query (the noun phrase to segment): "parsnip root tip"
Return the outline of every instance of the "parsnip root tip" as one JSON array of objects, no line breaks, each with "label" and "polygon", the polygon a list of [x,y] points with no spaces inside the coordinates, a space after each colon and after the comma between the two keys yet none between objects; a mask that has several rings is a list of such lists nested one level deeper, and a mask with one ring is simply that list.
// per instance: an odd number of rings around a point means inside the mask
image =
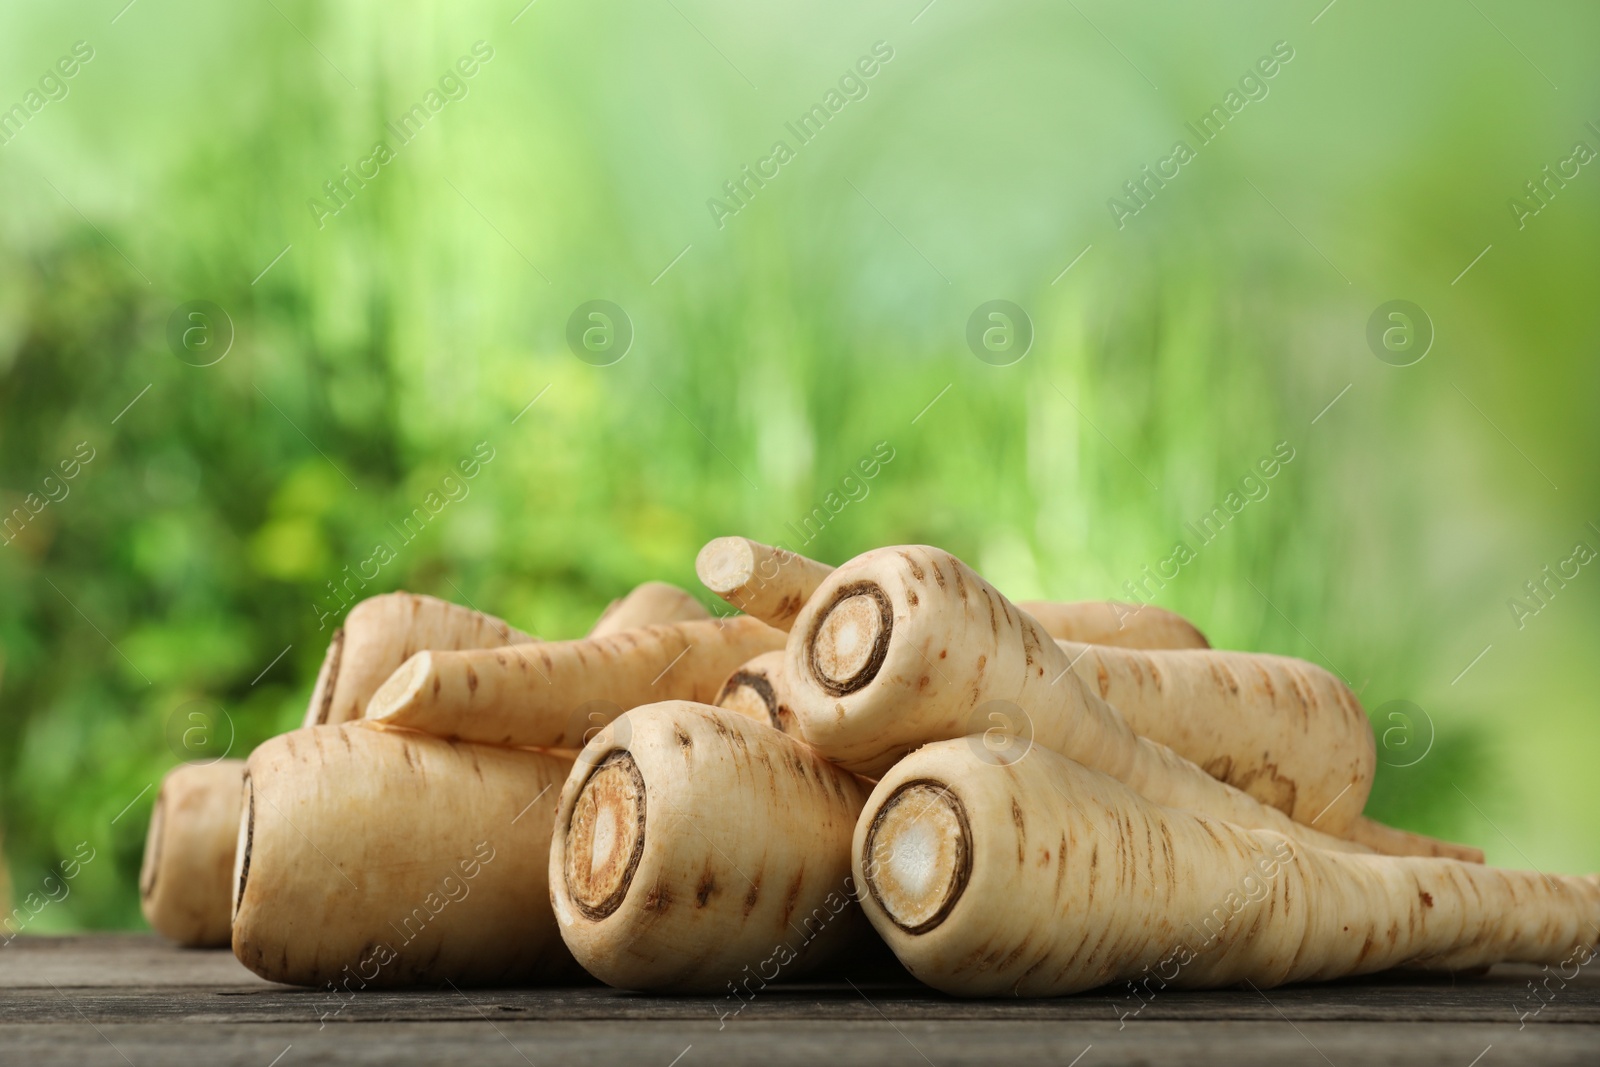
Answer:
[{"label": "parsnip root tip", "polygon": [[874,815],[863,846],[862,863],[865,880],[873,899],[899,928],[912,935],[927,933],[941,924],[962,897],[972,873],[970,827],[964,806],[946,784],[932,779],[919,779],[902,784]]},{"label": "parsnip root tip", "polygon": [[836,591],[832,601],[819,612],[809,634],[807,666],[819,685],[831,696],[840,697],[858,691],[871,683],[884,663],[890,644],[894,622],[890,600],[882,588],[872,581],[844,585]]},{"label": "parsnip root tip", "polygon": [[602,759],[589,776],[576,799],[566,831],[566,850],[563,877],[570,897],[584,918],[598,922],[615,912],[625,898],[645,849],[646,787],[641,772],[629,752],[617,749]]}]

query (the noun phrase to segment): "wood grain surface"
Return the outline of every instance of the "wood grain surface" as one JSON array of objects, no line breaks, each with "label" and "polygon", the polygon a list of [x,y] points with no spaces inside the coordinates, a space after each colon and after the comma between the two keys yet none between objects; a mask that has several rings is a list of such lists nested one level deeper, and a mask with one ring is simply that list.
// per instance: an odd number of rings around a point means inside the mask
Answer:
[{"label": "wood grain surface", "polygon": [[1485,976],[1455,979],[1397,975],[1314,986],[1158,994],[1139,1011],[1124,988],[1052,1000],[957,1001],[928,991],[881,962],[831,981],[773,985],[752,998],[643,996],[592,985],[552,989],[372,992],[341,1000],[323,992],[272,985],[248,972],[226,952],[181,950],[148,935],[93,935],[57,938],[20,937],[0,947],[0,1064],[214,1064],[283,1067],[314,1063],[635,1064],[650,1067],[702,1067],[713,1064],[910,1065],[1046,1064],[1085,1067],[1119,1064],[1447,1064],[1456,1067],[1600,1063],[1600,966],[1591,964],[1570,980],[1534,967],[1500,967]]}]

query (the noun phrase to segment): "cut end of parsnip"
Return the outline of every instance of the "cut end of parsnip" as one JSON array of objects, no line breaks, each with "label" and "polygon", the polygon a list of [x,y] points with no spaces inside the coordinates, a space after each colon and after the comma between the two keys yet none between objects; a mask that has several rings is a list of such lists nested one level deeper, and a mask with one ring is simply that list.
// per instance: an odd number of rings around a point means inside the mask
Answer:
[{"label": "cut end of parsnip", "polygon": [[715,705],[770,724],[782,731],[777,698],[770,680],[763,674],[746,670],[739,670],[729,677],[715,701]]},{"label": "cut end of parsnip", "polygon": [[864,846],[863,866],[870,895],[896,925],[910,934],[928,933],[944,921],[963,894],[971,874],[970,827],[963,804],[945,784],[925,778],[902,785],[874,815]]},{"label": "cut end of parsnip", "polygon": [[139,888],[142,901],[147,901],[151,898],[156,884],[164,838],[164,812],[163,793],[158,792],[152,810],[146,849],[141,865]]},{"label": "cut end of parsnip", "polygon": [[389,716],[412,703],[432,670],[432,658],[429,652],[418,652],[406,660],[374,693],[368,705],[365,717],[379,719]]},{"label": "cut end of parsnip", "polygon": [[592,921],[602,921],[621,905],[644,851],[645,833],[646,789],[643,777],[630,753],[616,750],[599,763],[576,798],[566,834],[565,859],[563,875],[568,893],[583,916]]},{"label": "cut end of parsnip", "polygon": [[729,536],[713,539],[702,548],[696,557],[696,573],[704,585],[711,591],[721,596],[732,594],[751,582],[755,576],[756,556],[752,543],[744,537]]},{"label": "cut end of parsnip", "polygon": [[703,584],[729,604],[779,630],[787,632],[804,606],[833,570],[830,566],[806,558],[786,549],[735,536],[713,539],[696,556],[696,572]]},{"label": "cut end of parsnip", "polygon": [[331,708],[336,684],[342,661],[346,630],[340,626],[333,634],[316,678],[310,703],[311,712],[306,725],[319,725],[327,722]]},{"label": "cut end of parsnip", "polygon": [[241,782],[246,764],[241,760],[218,759],[180,764],[163,777],[154,802],[139,875],[140,911],[157,933],[181,945],[200,947],[220,946],[229,942],[231,878],[234,871]]},{"label": "cut end of parsnip", "polygon": [[244,891],[247,883],[253,846],[254,814],[254,790],[250,775],[247,770],[243,776],[242,790],[243,796],[241,807],[239,831],[236,840],[232,898],[229,918],[236,918]]},{"label": "cut end of parsnip", "polygon": [[865,582],[846,586],[838,590],[832,603],[818,614],[812,626],[808,650],[809,667],[818,682],[831,696],[842,696],[859,690],[871,683],[886,658],[893,625],[893,613],[887,594],[875,583]]}]

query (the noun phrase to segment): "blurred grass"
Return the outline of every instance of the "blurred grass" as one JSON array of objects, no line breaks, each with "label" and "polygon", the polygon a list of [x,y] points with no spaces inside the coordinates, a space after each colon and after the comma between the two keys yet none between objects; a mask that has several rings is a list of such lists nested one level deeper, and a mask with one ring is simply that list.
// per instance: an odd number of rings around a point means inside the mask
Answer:
[{"label": "blurred grass", "polygon": [[[1300,654],[1348,677],[1370,710],[1403,698],[1424,708],[1435,744],[1414,767],[1384,766],[1370,810],[1399,824],[1482,843],[1496,862],[1567,870],[1600,868],[1593,774],[1597,579],[1586,571],[1519,632],[1504,602],[1600,521],[1595,480],[1597,174],[1585,170],[1520,232],[1505,202],[1598,122],[1592,6],[1335,5],[1198,7],[819,6],[478,4],[281,4],[237,9],[98,4],[0,15],[0,106],[14,100],[80,38],[96,57],[0,151],[0,504],[11,510],[82,440],[97,456],[0,556],[0,820],[18,894],[86,839],[100,854],[30,929],[137,925],[136,871],[154,783],[177,759],[164,738],[169,717],[191,700],[219,701],[236,727],[235,753],[298,721],[327,638],[314,605],[480,441],[496,458],[365,591],[402,587],[475,604],[549,638],[582,633],[607,600],[647,577],[693,586],[692,556],[707,537],[740,530],[836,562],[876,544],[923,541],[949,547],[1017,597],[1116,597],[1282,440],[1296,458],[1156,599],[1196,619],[1220,645]],[[1218,139],[1119,231],[1105,206],[1281,39],[1297,54]],[[720,230],[704,204],[881,39],[896,51],[868,87]],[[324,228],[306,205],[480,39],[495,56]],[[1429,357],[1409,369],[1380,364],[1364,344],[1368,314],[1397,296],[1426,307],[1438,331]],[[971,309],[998,296],[1026,307],[1038,333],[1028,358],[1003,369],[975,360],[963,338]],[[563,341],[571,310],[595,297],[623,305],[637,333],[628,357],[608,368],[578,362]],[[193,298],[226,308],[238,335],[227,359],[196,369],[167,350],[167,316]],[[787,533],[882,440],[896,457],[809,545]]]}]

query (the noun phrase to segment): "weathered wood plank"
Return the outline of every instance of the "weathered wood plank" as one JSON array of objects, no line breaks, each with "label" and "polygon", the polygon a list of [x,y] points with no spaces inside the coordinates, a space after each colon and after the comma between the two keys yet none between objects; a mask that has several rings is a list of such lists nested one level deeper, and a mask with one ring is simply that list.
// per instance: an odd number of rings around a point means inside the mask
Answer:
[{"label": "weathered wood plank", "polygon": [[0,947],[0,989],[59,986],[143,988],[152,989],[167,986],[251,986],[264,989],[278,988],[254,975],[225,950],[185,950],[149,934],[118,934],[113,933],[54,937],[21,935]]},{"label": "weathered wood plank", "polygon": [[[1139,1020],[1231,1018],[1239,1019],[1386,1020],[1510,1022],[1539,1006],[1528,983],[1549,977],[1540,1021],[1600,1025],[1600,969],[1591,965],[1566,983],[1535,967],[1502,967],[1475,979],[1386,974],[1359,980],[1271,990],[1266,996],[1247,990],[1157,993],[1144,1007],[1123,988],[1046,1001],[957,1000],[926,990],[901,973],[857,974],[853,986],[840,982],[773,985],[751,996],[648,997],[593,985],[554,989],[469,990],[465,996],[508,1018],[557,1020],[620,1018],[697,1020],[728,1015],[743,1019],[856,1019],[889,1018],[1101,1020],[1133,1013]],[[220,1022],[298,1022],[324,1017],[377,1021],[472,1018],[475,1010],[456,991],[368,991],[345,997],[264,982],[225,952],[182,950],[146,935],[95,935],[63,938],[20,938],[0,950],[0,987],[11,991],[0,1003],[0,1022],[65,1022],[81,1011],[99,1022],[194,1017]],[[70,991],[73,1006],[62,1001],[61,991]]]},{"label": "weathered wood plank", "polygon": [[[866,983],[774,986],[749,999],[639,996],[599,986],[517,990],[367,991],[345,997],[279,986],[114,988],[64,985],[9,990],[0,1001],[0,1023],[61,1023],[89,1018],[98,1023],[157,1021],[224,1023],[382,1022],[472,1020],[486,1013],[497,1019],[560,1021],[622,1019],[656,1021],[727,1021],[1014,1020],[1103,1022],[1127,1017],[1127,1023],[1184,1020],[1388,1022],[1392,1021],[1475,1022],[1519,1026],[1519,1014],[1537,1006],[1527,995],[1527,973],[1506,973],[1456,984],[1340,984],[1273,989],[1264,995],[1248,990],[1161,993],[1143,1007],[1126,997],[1091,994],[1051,1000],[955,1000],[915,987]],[[1600,1024],[1600,992],[1591,981],[1558,990],[1536,1018],[1540,1024]]]},{"label": "weathered wood plank", "polygon": [[469,1063],[477,1067],[525,1067],[526,1063],[586,1065],[630,1063],[654,1067],[760,1063],[765,1067],[880,1067],[947,1067],[1044,1064],[1065,1067],[1088,1049],[1079,1067],[1106,1067],[1113,1064],[1213,1064],[1246,1067],[1289,1064],[1468,1065],[1493,1045],[1485,1062],[1594,1066],[1600,1028],[1589,1026],[1546,1027],[1535,1036],[1504,1033],[1502,1028],[1479,1024],[1380,1024],[1358,1027],[1335,1023],[1150,1022],[1118,1030],[1115,1023],[1074,1024],[1002,1021],[848,1022],[822,1026],[800,1022],[763,1022],[729,1026],[724,1030],[680,1023],[632,1022],[605,1025],[498,1020],[348,1027],[154,1024],[113,1024],[94,1029],[84,1025],[0,1026],[0,1046],[7,1062],[47,1065],[193,1064],[256,1067],[292,1067],[306,1063],[351,1065]]},{"label": "weathered wood plank", "polygon": [[593,985],[550,989],[364,992],[345,998],[261,982],[224,952],[185,952],[147,936],[95,935],[70,938],[18,938],[0,950],[0,1063],[236,1063],[262,1067],[293,1045],[279,1067],[315,1060],[333,1063],[422,1062],[533,1063],[669,1062],[692,1043],[680,1067],[759,1060],[766,1064],[936,1063],[1069,1063],[1091,1043],[1096,1047],[1084,1067],[1123,1062],[1229,1063],[1344,1062],[1467,1064],[1492,1044],[1503,1062],[1596,1063],[1600,1048],[1600,967],[1545,985],[1540,1013],[1528,983],[1549,977],[1537,967],[1502,967],[1475,979],[1387,975],[1356,981],[1277,989],[1158,994],[1142,1009],[1121,990],[1042,1001],[965,1001],[934,994],[892,969],[867,970],[853,980],[772,986],[749,998],[642,996]]}]

